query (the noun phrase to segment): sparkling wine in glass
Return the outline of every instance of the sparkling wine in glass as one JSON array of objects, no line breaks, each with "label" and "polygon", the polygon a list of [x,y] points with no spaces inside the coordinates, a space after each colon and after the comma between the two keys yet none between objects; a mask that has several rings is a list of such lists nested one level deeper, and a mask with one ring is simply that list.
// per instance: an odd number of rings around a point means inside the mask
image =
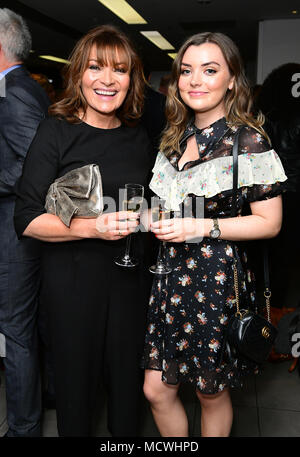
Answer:
[{"label": "sparkling wine in glass", "polygon": [[[129,183],[125,185],[125,197],[123,201],[123,210],[130,212],[140,212],[143,204],[144,188],[141,184]],[[130,255],[130,252],[132,236],[131,234],[126,237],[126,244],[125,251],[124,255],[115,259],[115,263],[119,266],[129,268],[134,268],[139,264],[138,260]],[[131,220],[136,220],[135,218]]]},{"label": "sparkling wine in glass", "polygon": [[[167,219],[171,219],[172,215],[171,211],[165,208],[164,200],[158,197],[152,197],[151,202],[151,209],[152,221],[155,222],[161,221]],[[150,267],[149,270],[150,272],[159,276],[164,275],[170,274],[172,270],[166,262],[165,258],[166,242],[164,241],[159,243],[159,248],[157,260],[156,264]]]}]

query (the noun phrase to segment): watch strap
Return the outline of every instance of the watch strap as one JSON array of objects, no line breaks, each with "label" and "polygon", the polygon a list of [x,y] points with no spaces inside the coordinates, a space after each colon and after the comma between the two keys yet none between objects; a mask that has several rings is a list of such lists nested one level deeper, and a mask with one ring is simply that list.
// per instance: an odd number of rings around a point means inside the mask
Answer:
[{"label": "watch strap", "polygon": [[215,229],[220,230],[219,225],[218,219],[217,218],[213,218],[213,229]]}]

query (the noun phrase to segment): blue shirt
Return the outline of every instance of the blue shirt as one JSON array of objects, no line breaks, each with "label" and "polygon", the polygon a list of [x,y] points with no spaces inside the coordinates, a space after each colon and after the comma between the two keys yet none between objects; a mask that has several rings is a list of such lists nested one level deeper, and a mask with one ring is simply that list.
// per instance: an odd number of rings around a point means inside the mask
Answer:
[{"label": "blue shirt", "polygon": [[21,65],[22,64],[19,64],[15,65],[6,69],[1,72],[0,73],[0,80],[7,74],[11,71],[15,69],[20,67]]}]

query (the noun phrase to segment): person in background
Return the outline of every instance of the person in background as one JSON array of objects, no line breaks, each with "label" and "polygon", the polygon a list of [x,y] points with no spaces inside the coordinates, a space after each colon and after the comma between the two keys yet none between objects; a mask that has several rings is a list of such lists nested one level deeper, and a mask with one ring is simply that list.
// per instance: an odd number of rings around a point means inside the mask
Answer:
[{"label": "person in background", "polygon": [[153,145],[153,149],[154,161],[158,150],[161,138],[161,135],[166,125],[165,108],[166,96],[160,92],[154,89],[151,85],[151,73],[148,67],[144,67],[144,72],[146,79],[144,94],[144,106],[143,113],[141,119],[142,124],[144,125],[148,133],[148,135]]},{"label": "person in background", "polygon": [[145,84],[144,99],[144,108],[141,120],[147,131],[149,137],[152,143],[153,147],[154,161],[159,147],[161,136],[166,124],[165,111],[165,101],[166,97],[162,94],[153,89],[149,84]]},{"label": "person in background", "polygon": [[[176,218],[151,223],[152,230],[158,239],[167,243],[165,260],[172,270],[165,281],[160,278],[154,280],[149,305],[147,328],[142,366],[145,370],[144,394],[150,403],[155,421],[162,436],[188,437],[188,423],[185,411],[178,395],[180,383],[192,383],[201,405],[201,436],[229,436],[233,415],[229,388],[242,386],[244,376],[257,370],[256,364],[239,356],[229,358],[223,346],[227,322],[236,309],[233,269],[234,253],[237,249],[240,281],[240,304],[255,306],[255,293],[251,274],[248,270],[246,260],[238,246],[239,241],[270,238],[277,235],[281,226],[282,211],[281,202],[282,183],[286,178],[280,159],[270,145],[262,127],[263,116],[253,117],[251,113],[250,90],[245,77],[238,49],[230,38],[220,33],[207,32],[194,35],[183,44],[175,58],[166,105],[167,127],[163,135],[150,184],[151,190],[163,200],[167,209],[175,212]],[[231,217],[232,199],[232,150],[236,129],[240,129],[239,146],[239,185],[237,199],[237,217]],[[193,208],[197,208],[197,198],[204,198],[204,214],[193,213],[193,217],[181,218],[179,213],[187,197],[192,198]],[[250,204],[251,214],[243,215],[242,210],[246,203]]]},{"label": "person in background", "polygon": [[299,87],[300,71],[300,63],[287,63],[273,70],[267,77],[262,85],[257,98],[257,106],[266,117],[265,129],[269,136],[281,159],[287,175],[288,180],[285,186],[287,192],[284,196],[290,197],[291,193],[300,195],[300,108],[300,91]]},{"label": "person in background", "polygon": [[40,436],[41,403],[37,340],[37,302],[40,262],[39,244],[36,240],[28,239],[18,240],[14,229],[13,218],[15,203],[15,185],[21,174],[24,160],[39,123],[45,118],[49,104],[49,100],[45,92],[30,76],[23,64],[29,54],[31,47],[31,35],[23,18],[4,7],[0,12],[0,83],[3,90],[0,97],[0,227],[1,231],[0,244],[0,354],[3,358],[5,370],[8,432],[6,436]]},{"label": "person in background", "polygon": [[31,77],[37,82],[41,85],[47,94],[51,102],[54,103],[56,102],[58,97],[57,96],[53,85],[49,80],[47,76],[41,73],[31,73]]},{"label": "person in background", "polygon": [[158,91],[166,96],[167,96],[168,92],[168,88],[170,83],[171,77],[171,75],[169,74],[165,74],[167,75],[162,76],[160,80],[160,84],[158,90]]},{"label": "person in background", "polygon": [[108,392],[108,426],[112,436],[136,436],[140,434],[143,371],[138,367],[142,352],[147,304],[148,278],[145,262],[144,233],[135,233],[133,246],[141,263],[136,270],[121,268],[114,263],[115,258],[124,254],[126,239],[138,226],[138,213],[123,211],[105,212],[96,219],[72,218],[68,227],[57,215],[46,213],[44,206],[48,189],[54,180],[72,170],[91,164],[99,165],[104,196],[113,199],[119,209],[119,191],[128,183],[142,184],[146,189],[152,164],[153,151],[145,129],[137,123],[143,111],[144,81],[141,61],[126,35],[114,27],[102,25],[88,32],[77,44],[72,53],[67,73],[65,98],[50,107],[51,117],[41,123],[30,149],[19,184],[15,216],[15,230],[21,239],[38,239],[43,241],[43,256],[40,304],[46,317],[53,364],[58,431],[60,436],[91,436],[94,432],[94,417],[99,382],[103,380]]},{"label": "person in background", "polygon": [[273,286],[272,291],[272,305],[279,307],[295,307],[299,305],[300,289],[298,279],[300,271],[299,266],[300,244],[297,240],[293,245],[293,256],[286,256],[287,252],[290,248],[294,233],[295,222],[294,218],[295,210],[300,206],[300,91],[299,87],[300,71],[300,64],[291,62],[282,65],[272,70],[263,83],[256,104],[266,117],[265,129],[271,140],[273,146],[282,161],[288,179],[285,185],[285,191],[283,195],[283,223],[281,232],[270,244],[270,273]]}]

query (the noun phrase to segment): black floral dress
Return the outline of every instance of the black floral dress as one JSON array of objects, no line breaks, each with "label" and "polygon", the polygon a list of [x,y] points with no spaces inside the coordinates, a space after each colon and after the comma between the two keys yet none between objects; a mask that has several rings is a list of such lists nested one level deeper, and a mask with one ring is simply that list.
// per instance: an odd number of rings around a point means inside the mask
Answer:
[{"label": "black floral dress", "polygon": [[[234,242],[220,239],[203,238],[200,243],[166,243],[166,260],[173,270],[165,279],[155,278],[150,296],[144,354],[142,365],[144,369],[152,369],[162,371],[162,380],[170,384],[181,382],[192,382],[202,393],[213,394],[221,391],[226,387],[241,387],[243,377],[247,374],[256,372],[258,367],[253,363],[239,357],[228,359],[224,350],[224,337],[228,321],[235,309],[235,295],[233,281],[233,254]],[[204,200],[204,218],[219,218],[230,217],[232,193],[232,147],[235,129],[230,128],[223,118],[201,131],[191,124],[187,127],[181,142],[181,153],[173,153],[167,158],[160,153],[153,171],[153,176],[150,186],[157,195],[169,201],[172,209],[181,204],[187,196],[202,196]],[[241,132],[239,142],[239,170],[238,213],[240,214],[245,203],[274,197],[282,192],[282,182],[286,179],[280,160],[268,143],[256,130],[245,126]],[[240,297],[241,305],[251,302],[255,308],[256,299],[253,273],[248,269],[246,254],[240,250]],[[183,170],[178,170],[178,162],[185,149],[187,140],[192,135],[196,135],[199,152],[199,159],[185,164]],[[227,173],[231,181],[229,186]]]}]

